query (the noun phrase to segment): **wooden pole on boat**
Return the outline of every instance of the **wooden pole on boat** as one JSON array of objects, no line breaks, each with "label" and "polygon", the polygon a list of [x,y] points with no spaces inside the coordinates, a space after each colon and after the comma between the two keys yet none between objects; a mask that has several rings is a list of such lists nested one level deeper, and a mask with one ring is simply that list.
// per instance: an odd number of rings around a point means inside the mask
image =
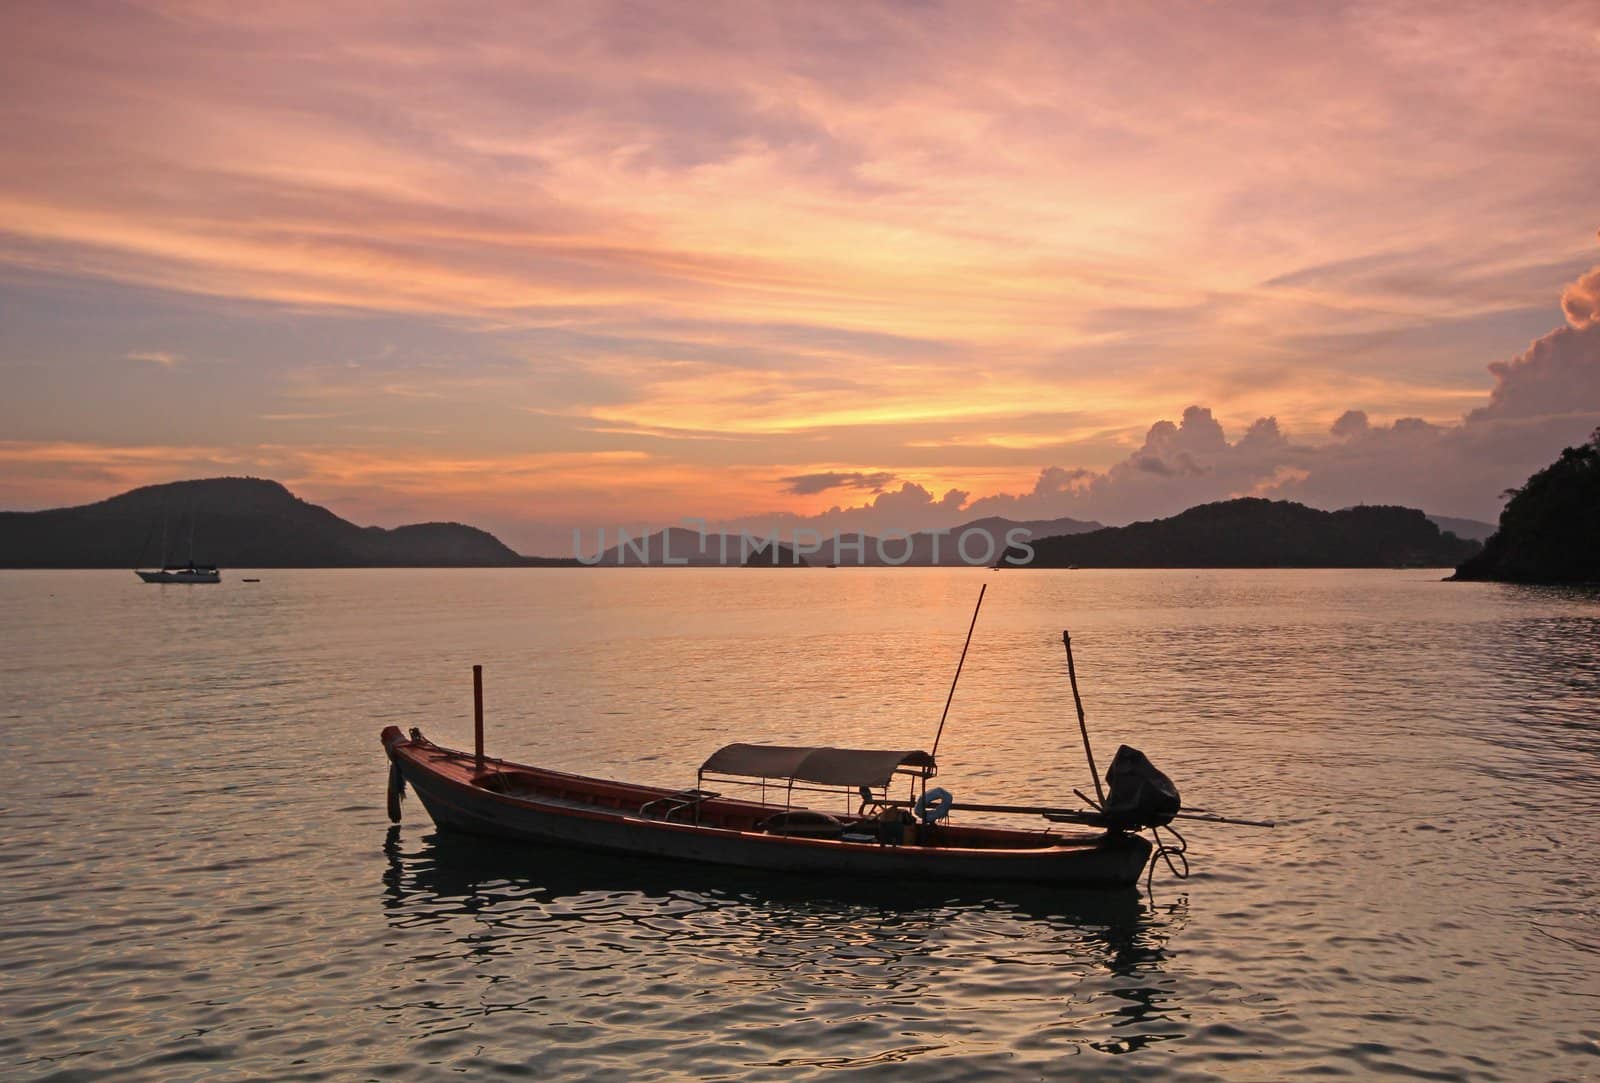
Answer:
[{"label": "wooden pole on boat", "polygon": [[1099,806],[1103,808],[1105,803],[1105,796],[1101,781],[1094,759],[1086,724],[1085,714],[1075,676],[1075,669],[1068,630],[1063,629],[1063,641],[1066,652],[1070,681],[1087,758],[1094,784]]},{"label": "wooden pole on boat", "polygon": [[980,586],[980,592],[960,658],[940,721],[930,756],[936,761],[937,750],[942,733],[968,649],[978,615],[986,590],[986,583]]},{"label": "wooden pole on boat", "polygon": [[477,772],[482,773],[485,767],[483,714],[482,666],[475,663],[473,667],[475,747],[475,767]]}]

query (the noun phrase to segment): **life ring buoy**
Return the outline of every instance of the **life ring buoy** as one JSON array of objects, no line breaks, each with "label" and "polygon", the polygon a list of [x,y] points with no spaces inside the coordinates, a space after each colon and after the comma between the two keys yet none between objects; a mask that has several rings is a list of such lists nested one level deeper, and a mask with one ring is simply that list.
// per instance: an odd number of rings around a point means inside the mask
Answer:
[{"label": "life ring buoy", "polygon": [[936,787],[923,793],[914,806],[915,815],[926,825],[932,825],[948,816],[954,801],[953,795],[947,790],[941,787]]}]

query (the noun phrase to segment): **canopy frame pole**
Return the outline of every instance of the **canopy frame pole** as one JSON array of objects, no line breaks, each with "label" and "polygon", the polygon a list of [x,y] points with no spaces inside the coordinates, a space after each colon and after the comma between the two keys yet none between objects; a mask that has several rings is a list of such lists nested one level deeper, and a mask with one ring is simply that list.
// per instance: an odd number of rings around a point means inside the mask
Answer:
[{"label": "canopy frame pole", "polygon": [[986,589],[986,584],[982,584],[963,648],[938,727],[930,756],[936,761],[937,751],[956,687],[959,680]]},{"label": "canopy frame pole", "polygon": [[1098,800],[1098,807],[1103,809],[1105,804],[1105,795],[1093,755],[1089,735],[1087,730],[1085,713],[1079,692],[1068,630],[1063,629],[1062,636],[1066,653],[1070,682],[1088,763]]}]

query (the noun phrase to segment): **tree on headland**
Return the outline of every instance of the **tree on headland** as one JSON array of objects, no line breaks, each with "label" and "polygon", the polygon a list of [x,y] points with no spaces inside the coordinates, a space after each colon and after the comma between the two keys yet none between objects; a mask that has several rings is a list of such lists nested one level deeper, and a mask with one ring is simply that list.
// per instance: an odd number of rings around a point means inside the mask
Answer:
[{"label": "tree on headland", "polygon": [[1585,445],[1566,448],[1554,463],[1533,475],[1522,487],[1510,491],[1510,499],[1501,513],[1498,531],[1487,541],[1482,552],[1459,566],[1455,579],[1540,583],[1600,582],[1600,427]]}]

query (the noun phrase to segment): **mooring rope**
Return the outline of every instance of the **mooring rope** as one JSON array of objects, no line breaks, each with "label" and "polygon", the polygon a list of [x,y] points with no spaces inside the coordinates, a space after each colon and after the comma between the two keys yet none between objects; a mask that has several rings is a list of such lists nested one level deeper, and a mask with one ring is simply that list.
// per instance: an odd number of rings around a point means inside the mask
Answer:
[{"label": "mooring rope", "polygon": [[1155,848],[1149,860],[1146,881],[1147,894],[1151,892],[1154,871],[1158,859],[1164,860],[1176,879],[1185,880],[1189,877],[1190,871],[1186,856],[1187,846],[1186,839],[1174,828],[1169,825],[1165,828],[1176,840],[1176,845],[1169,845],[1162,840],[1160,834],[1162,827],[1151,825],[1151,833]]}]

